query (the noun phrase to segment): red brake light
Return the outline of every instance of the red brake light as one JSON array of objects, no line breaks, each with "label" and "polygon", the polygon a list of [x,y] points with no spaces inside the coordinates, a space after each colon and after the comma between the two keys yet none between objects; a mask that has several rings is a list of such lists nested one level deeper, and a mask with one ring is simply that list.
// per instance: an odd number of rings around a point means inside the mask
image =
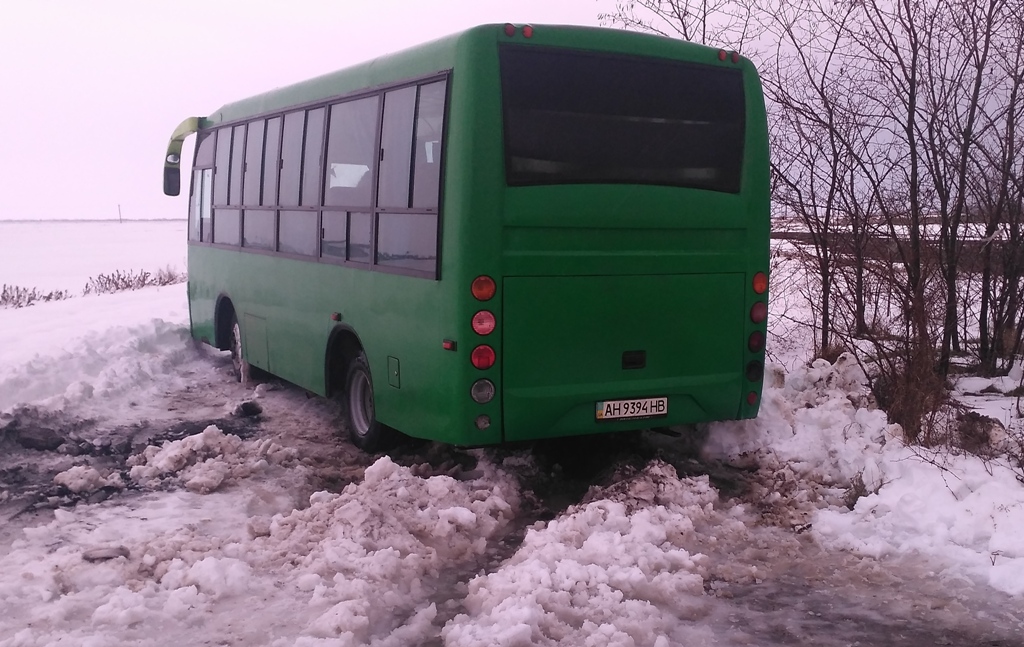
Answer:
[{"label": "red brake light", "polygon": [[756,294],[763,294],[767,290],[768,284],[768,276],[763,272],[758,272],[754,275],[752,285],[753,289]]},{"label": "red brake light", "polygon": [[747,395],[746,399],[748,404],[752,406],[756,404],[758,400],[757,392],[750,391]]},{"label": "red brake light", "polygon": [[723,50],[719,50],[718,55],[719,60],[724,62],[727,58],[728,54],[727,53],[723,48]]},{"label": "red brake light", "polygon": [[752,352],[759,352],[764,349],[765,339],[764,333],[760,331],[753,331],[748,338],[748,349]]},{"label": "red brake light", "polygon": [[483,275],[477,277],[472,283],[471,288],[471,292],[476,299],[482,301],[487,301],[494,297],[496,290],[496,283],[490,276]]},{"label": "red brake light", "polygon": [[493,366],[495,362],[496,356],[494,349],[487,345],[479,345],[471,352],[471,361],[474,366],[479,369],[484,370]]},{"label": "red brake light", "polygon": [[476,313],[472,319],[472,327],[475,332],[480,335],[487,335],[494,331],[496,324],[496,320],[494,314],[485,310],[483,310]]},{"label": "red brake light", "polygon": [[767,307],[765,303],[759,301],[753,305],[750,311],[750,318],[753,323],[761,323],[765,321],[767,317]]},{"label": "red brake light", "polygon": [[516,27],[510,23],[506,23],[504,26],[504,32],[506,36],[511,37],[515,35],[516,31]]},{"label": "red brake light", "polygon": [[525,38],[531,38],[533,34],[533,27],[530,25],[525,25],[522,29],[522,33]]},{"label": "red brake light", "polygon": [[736,51],[732,52],[731,59],[734,64],[739,63],[740,59],[740,55]]}]

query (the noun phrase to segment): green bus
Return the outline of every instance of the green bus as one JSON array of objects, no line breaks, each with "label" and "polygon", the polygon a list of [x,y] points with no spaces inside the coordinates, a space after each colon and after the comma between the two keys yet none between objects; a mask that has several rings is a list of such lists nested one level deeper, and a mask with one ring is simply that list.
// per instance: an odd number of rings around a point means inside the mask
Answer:
[{"label": "green bus", "polygon": [[186,119],[171,136],[164,169],[164,192],[178,195],[181,142],[195,132],[188,228],[188,292],[192,336],[233,354],[239,375],[254,367],[341,403],[351,438],[361,448],[375,452],[393,440],[395,433],[468,446],[755,417],[763,381],[769,251],[769,171],[766,114],[759,78],[752,64],[738,54],[662,37],[602,28],[501,24],[480,26],[411,49],[229,104],[206,117]]}]

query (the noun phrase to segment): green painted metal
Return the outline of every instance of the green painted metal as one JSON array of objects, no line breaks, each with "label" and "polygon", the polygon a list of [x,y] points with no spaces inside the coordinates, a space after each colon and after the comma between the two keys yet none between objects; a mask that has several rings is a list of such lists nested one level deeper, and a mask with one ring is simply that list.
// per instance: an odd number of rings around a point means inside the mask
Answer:
[{"label": "green painted metal", "polygon": [[[255,337],[243,332],[246,355],[287,380],[321,395],[328,394],[328,346],[332,333],[353,330],[369,359],[379,420],[410,435],[466,445],[756,416],[762,383],[744,377],[748,362],[764,362],[764,353],[747,350],[747,336],[766,327],[749,321],[750,306],[768,297],[752,293],[752,276],[768,270],[768,144],[764,103],[756,70],[741,59],[747,106],[742,192],[734,194],[659,186],[602,185],[506,187],[504,172],[498,43],[510,40],[499,25],[486,25],[406,51],[222,107],[202,122],[205,128],[450,69],[441,220],[439,281],[192,243],[189,247],[189,293],[193,337],[215,341],[218,301],[229,298],[241,321],[262,320],[259,349],[249,347]],[[738,66],[718,59],[718,50],[684,42],[615,30],[537,25],[530,41],[517,34],[516,43],[678,59],[712,66]],[[655,421],[595,422],[596,400],[669,396],[669,417]],[[498,294],[482,304],[469,293],[472,280],[483,273],[497,280]],[[483,406],[470,399],[470,384],[483,376],[497,384],[497,397]],[[485,338],[472,332],[472,314],[485,307],[497,315],[497,329]],[[469,362],[472,349],[482,342],[495,347],[498,363],[480,371]],[[622,369],[623,351],[646,350],[645,368]],[[493,424],[480,431],[473,422],[485,413]],[[441,347],[445,338],[458,342],[455,352]],[[401,362],[401,382],[392,373]]]}]

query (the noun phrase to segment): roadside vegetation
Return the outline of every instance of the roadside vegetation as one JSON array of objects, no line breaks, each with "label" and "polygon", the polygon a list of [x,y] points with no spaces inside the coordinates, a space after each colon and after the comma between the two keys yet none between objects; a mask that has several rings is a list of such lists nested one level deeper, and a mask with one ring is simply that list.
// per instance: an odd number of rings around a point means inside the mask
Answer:
[{"label": "roadside vegetation", "polygon": [[[109,274],[102,274],[89,278],[81,293],[83,296],[94,294],[106,294],[139,289],[152,286],[162,286],[186,282],[188,274],[176,270],[170,267],[166,267],[155,272],[130,270],[126,271],[117,270]],[[4,284],[0,290],[0,308],[22,308],[45,302],[64,300],[76,295],[68,290],[42,291],[36,288],[29,288]]]},{"label": "roadside vegetation", "polygon": [[1020,369],[1024,328],[1024,0],[618,0],[615,10],[601,17],[606,24],[685,39],[740,52],[757,66],[764,85],[771,136],[773,236],[791,241],[780,248],[803,265],[808,282],[801,290],[813,309],[814,356],[831,360],[850,351],[866,370],[877,403],[903,430],[909,443],[976,448],[984,425],[951,398],[953,380],[966,374],[996,378]]}]

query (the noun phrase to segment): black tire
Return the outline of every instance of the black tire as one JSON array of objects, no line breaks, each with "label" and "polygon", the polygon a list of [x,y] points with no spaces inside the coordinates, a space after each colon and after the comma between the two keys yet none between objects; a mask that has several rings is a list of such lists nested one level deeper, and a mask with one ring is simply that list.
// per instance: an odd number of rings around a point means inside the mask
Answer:
[{"label": "black tire", "polygon": [[350,362],[346,375],[345,384],[340,400],[343,406],[346,423],[352,443],[364,451],[374,453],[389,448],[395,440],[396,431],[382,424],[376,419],[372,380],[366,357],[362,352]]},{"label": "black tire", "polygon": [[232,314],[229,331],[230,335],[229,341],[234,374],[237,380],[244,385],[249,382],[251,370],[249,363],[243,357],[241,332],[239,323],[236,315]]}]

